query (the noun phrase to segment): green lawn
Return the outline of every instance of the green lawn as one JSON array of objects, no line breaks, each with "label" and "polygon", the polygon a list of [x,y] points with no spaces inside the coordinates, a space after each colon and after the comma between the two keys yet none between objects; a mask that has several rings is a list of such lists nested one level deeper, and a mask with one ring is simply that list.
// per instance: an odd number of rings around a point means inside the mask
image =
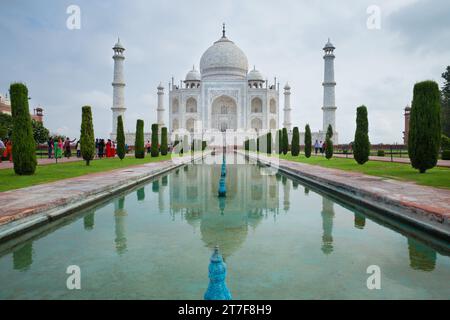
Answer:
[{"label": "green lawn", "polygon": [[287,160],[294,161],[331,168],[339,169],[349,171],[353,171],[375,176],[390,178],[398,180],[405,180],[415,182],[421,185],[431,186],[450,189],[450,168],[435,167],[422,175],[408,164],[376,161],[369,161],[363,165],[358,165],[354,159],[338,158],[333,158],[328,161],[325,157],[317,156],[312,156],[308,159],[303,155],[294,158],[289,152],[287,155],[280,155],[280,158]]},{"label": "green lawn", "polygon": [[84,161],[71,162],[55,164],[41,165],[37,166],[36,173],[30,176],[21,176],[15,175],[13,169],[4,169],[0,170],[0,192],[16,189],[59,180],[80,176],[87,174],[123,168],[130,166],[165,160],[169,160],[171,158],[170,154],[165,156],[161,156],[153,158],[148,155],[143,159],[137,159],[133,157],[125,157],[122,161],[118,158],[107,158],[100,160],[91,161],[90,166],[86,166]]}]

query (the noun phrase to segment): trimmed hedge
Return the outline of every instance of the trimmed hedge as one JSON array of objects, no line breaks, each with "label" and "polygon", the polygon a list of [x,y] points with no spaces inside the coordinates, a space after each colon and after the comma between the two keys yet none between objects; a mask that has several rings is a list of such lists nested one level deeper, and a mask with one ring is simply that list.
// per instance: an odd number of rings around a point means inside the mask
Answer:
[{"label": "trimmed hedge", "polygon": [[94,159],[95,155],[95,138],[94,134],[92,114],[90,106],[82,106],[82,117],[80,137],[81,151],[82,158],[86,161],[86,165],[88,166],[90,165],[90,161]]},{"label": "trimmed hedge", "polygon": [[305,157],[308,158],[311,156],[312,146],[312,139],[311,130],[309,125],[308,123],[305,127],[305,138],[304,136],[305,142],[304,140],[305,146]]},{"label": "trimmed hedge", "polygon": [[122,116],[120,115],[117,120],[117,138],[116,136],[117,142],[117,153],[118,157],[122,160],[125,156],[126,152],[125,147],[125,138],[123,122]]},{"label": "trimmed hedge", "polygon": [[161,143],[160,150],[162,156],[167,155],[168,151],[168,131],[166,127],[162,127],[161,130]]},{"label": "trimmed hedge", "polygon": [[300,151],[299,140],[299,132],[298,127],[294,127],[293,130],[293,134],[291,144],[291,152],[292,156],[298,156]]},{"label": "trimmed hedge", "polygon": [[288,133],[286,128],[283,128],[282,131],[282,151],[285,156],[288,152],[289,146],[288,136]]},{"label": "trimmed hedge", "polygon": [[158,124],[152,124],[151,129],[151,157],[158,157],[159,155],[159,149],[158,132],[159,128]]},{"label": "trimmed hedge", "polygon": [[139,158],[140,159],[145,158],[144,137],[144,122],[142,119],[138,119],[136,123],[136,127],[135,146],[135,158]]},{"label": "trimmed hedge", "polygon": [[329,125],[327,130],[326,137],[326,143],[325,156],[327,159],[331,159],[333,155],[333,152],[334,148],[332,139],[333,133],[332,127],[333,126]]},{"label": "trimmed hedge", "polygon": [[412,167],[418,169],[420,173],[424,173],[428,170],[436,166],[439,154],[441,135],[440,111],[441,103],[441,98],[439,88],[437,83],[433,81],[423,81],[414,85],[413,99],[410,116],[410,127],[408,141],[408,152],[411,162]]},{"label": "trimmed hedge", "polygon": [[35,151],[36,146],[33,134],[33,130],[29,111],[28,96],[28,89],[23,83],[13,83],[10,87],[10,93],[12,117],[12,153],[14,172],[19,175],[31,175],[35,173],[37,163]]},{"label": "trimmed hedge", "polygon": [[368,133],[368,117],[367,108],[363,105],[357,108],[356,127],[354,142],[353,147],[354,158],[358,164],[363,164],[369,160],[370,150],[370,143]]},{"label": "trimmed hedge", "polygon": [[443,150],[442,153],[442,160],[450,160],[450,150]]}]

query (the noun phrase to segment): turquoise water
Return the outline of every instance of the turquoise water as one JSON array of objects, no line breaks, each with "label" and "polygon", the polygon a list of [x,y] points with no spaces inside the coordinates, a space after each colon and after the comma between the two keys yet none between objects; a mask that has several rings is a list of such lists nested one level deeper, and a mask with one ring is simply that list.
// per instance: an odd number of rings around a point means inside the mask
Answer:
[{"label": "turquoise water", "polygon": [[[101,204],[96,207],[62,219],[0,246],[0,299],[202,299],[208,284],[208,263],[213,247],[218,244],[228,266],[227,285],[235,299],[404,299],[450,299],[450,246],[405,226],[380,219],[379,215],[343,204],[283,175],[267,175],[267,169],[253,164],[227,165],[227,198],[222,202],[216,197],[220,172],[220,165],[192,164]],[[68,290],[66,268],[71,265],[78,265],[81,271],[81,290]],[[369,274],[365,272],[371,264],[381,268],[381,290],[368,290],[366,283]]]}]

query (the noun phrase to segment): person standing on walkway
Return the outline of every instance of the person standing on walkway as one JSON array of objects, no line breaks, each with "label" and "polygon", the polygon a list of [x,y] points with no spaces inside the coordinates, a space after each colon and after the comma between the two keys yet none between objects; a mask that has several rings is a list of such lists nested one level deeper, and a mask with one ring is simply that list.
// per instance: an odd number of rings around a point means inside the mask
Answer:
[{"label": "person standing on walkway", "polygon": [[146,149],[148,154],[152,153],[151,152],[151,144],[149,140],[148,140],[145,146]]},{"label": "person standing on walkway", "polygon": [[98,154],[100,159],[103,158],[104,154],[105,147],[105,143],[104,139],[99,139],[99,154]]},{"label": "person standing on walkway", "polygon": [[48,146],[48,159],[51,159],[52,157],[54,145],[54,142],[52,137],[49,137],[47,142]]},{"label": "person standing on walkway", "polygon": [[100,140],[97,138],[96,137],[95,144],[95,150],[96,148],[95,156],[98,157],[99,157],[99,146]]},{"label": "person standing on walkway", "polygon": [[320,147],[318,140],[316,138],[314,146],[315,150],[315,154],[316,156]]},{"label": "person standing on walkway", "polygon": [[7,139],[5,139],[5,150],[3,154],[3,157],[8,159],[9,157],[9,161],[12,162],[12,144],[11,140]]},{"label": "person standing on walkway", "polygon": [[323,143],[324,142],[320,141],[319,146],[319,150],[322,155],[323,152]]},{"label": "person standing on walkway", "polygon": [[106,144],[106,156],[107,158],[111,157],[111,154],[112,144],[110,139],[109,138]]},{"label": "person standing on walkway", "polygon": [[54,140],[54,156],[57,162],[57,159],[62,157],[62,153],[63,143],[61,138],[60,137],[58,141]]},{"label": "person standing on walkway", "polygon": [[64,143],[64,153],[65,157],[70,158],[72,154],[71,153],[71,144],[77,139],[75,139],[71,141],[69,137],[67,137]]},{"label": "person standing on walkway", "polygon": [[0,139],[0,164],[2,161],[3,154],[5,147],[5,146],[4,142]]},{"label": "person standing on walkway", "polygon": [[327,146],[326,141],[322,144],[321,152],[322,154],[325,153],[326,149]]},{"label": "person standing on walkway", "polygon": [[76,144],[77,158],[80,158],[81,156],[81,144],[79,139]]}]

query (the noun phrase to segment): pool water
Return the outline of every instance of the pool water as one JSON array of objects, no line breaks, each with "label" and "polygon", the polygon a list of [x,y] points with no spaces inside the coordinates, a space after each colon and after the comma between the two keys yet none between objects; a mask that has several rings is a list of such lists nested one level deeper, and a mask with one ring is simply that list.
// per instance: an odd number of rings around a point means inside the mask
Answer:
[{"label": "pool water", "polygon": [[[0,245],[0,299],[202,299],[208,285],[208,264],[214,246],[218,245],[227,265],[227,285],[234,299],[450,299],[450,245],[401,224],[389,221],[370,211],[346,204],[306,185],[253,163],[227,165],[227,198],[217,198],[220,165],[196,163],[175,170],[146,184],[82,212],[59,220]],[[78,265],[81,271],[81,290],[69,290],[66,286],[68,275],[65,270],[71,265]],[[377,265],[381,271],[381,289],[369,290],[367,286],[367,267]]]}]

